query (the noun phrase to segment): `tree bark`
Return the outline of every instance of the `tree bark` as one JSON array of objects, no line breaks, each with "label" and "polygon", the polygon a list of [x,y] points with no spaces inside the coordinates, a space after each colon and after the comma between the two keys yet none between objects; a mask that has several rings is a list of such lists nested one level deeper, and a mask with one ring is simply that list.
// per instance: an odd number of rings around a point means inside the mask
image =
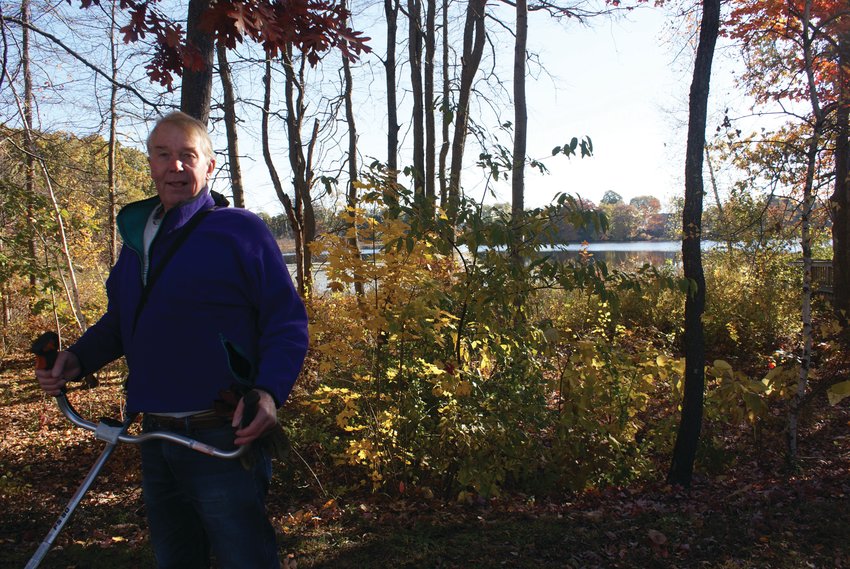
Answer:
[{"label": "tree bark", "polygon": [[815,198],[813,190],[814,173],[817,166],[817,156],[822,122],[818,120],[807,151],[807,171],[804,185],[803,208],[801,219],[801,240],[803,264],[803,284],[801,313],[802,331],[802,347],[800,361],[800,369],[796,388],[790,404],[787,433],[787,463],[792,467],[796,464],[798,453],[798,431],[799,415],[805,397],[811,364],[813,340],[811,300],[811,279],[812,257],[810,227],[809,217],[815,206]]},{"label": "tree bark", "polygon": [[455,128],[451,148],[451,161],[449,174],[447,215],[451,223],[456,222],[460,199],[461,184],[460,177],[462,167],[468,123],[469,103],[474,79],[480,63],[486,38],[485,29],[485,14],[486,0],[469,0],[467,9],[464,32],[460,88],[458,94],[458,101],[455,117]]},{"label": "tree bark", "polygon": [[424,32],[425,53],[424,70],[425,138],[425,154],[424,158],[425,168],[425,191],[426,201],[432,209],[436,199],[435,186],[435,164],[436,160],[435,153],[436,141],[435,118],[434,83],[435,38],[436,34],[435,24],[436,16],[436,0],[427,0],[426,11],[426,22]]},{"label": "tree bark", "polygon": [[[357,140],[357,131],[353,105],[353,79],[349,59],[342,57],[344,80],[344,97],[346,117],[346,121],[348,128],[348,185],[346,195],[346,203],[350,220],[347,225],[350,234],[349,243],[351,254],[354,259],[360,260],[360,253],[355,211],[358,204],[357,190],[356,183],[358,179]],[[355,293],[358,298],[362,298],[364,291],[363,283],[358,281],[355,284]]]},{"label": "tree bark", "polygon": [[708,168],[709,178],[711,185],[716,207],[718,214],[718,221],[721,227],[723,236],[726,242],[727,252],[731,253],[733,250],[734,242],[732,233],[730,230],[730,225],[726,217],[724,207],[719,194],[719,190],[715,175],[714,170],[709,151],[708,145],[704,147],[705,157],[705,163]]},{"label": "tree bark", "polygon": [[[2,344],[3,354],[8,348],[8,334],[10,330],[11,314],[11,297],[9,283],[9,279],[5,278],[0,281],[0,313],[2,316]],[[7,218],[4,206],[0,207],[0,227],[5,227],[7,223]],[[5,244],[4,240],[0,240],[0,255],[5,254]]]},{"label": "tree bark", "polygon": [[117,80],[118,72],[117,55],[115,43],[115,32],[116,28],[115,15],[117,7],[117,0],[113,0],[111,5],[110,24],[110,41],[111,73],[113,80],[110,86],[110,116],[107,164],[108,204],[108,229],[109,265],[113,267],[117,259],[119,245],[118,240],[116,219],[118,206],[117,205],[116,155],[117,149],[117,101],[118,93]]},{"label": "tree bark", "polygon": [[797,462],[799,414],[805,399],[812,354],[811,270],[812,258],[809,217],[815,203],[814,189],[814,179],[820,142],[825,122],[825,116],[820,104],[816,83],[812,46],[815,40],[810,21],[813,0],[806,0],[802,23],[802,37],[803,55],[809,90],[814,126],[807,152],[807,168],[803,191],[803,210],[801,218],[801,240],[803,263],[803,284],[801,309],[802,337],[802,347],[800,359],[800,369],[796,389],[790,405],[788,420],[787,461],[792,468]]},{"label": "tree bark", "polygon": [[701,233],[703,198],[703,154],[712,63],[719,28],[720,0],[703,0],[703,11],[689,101],[689,120],[686,151],[685,176],[685,201],[683,213],[683,235],[682,252],[685,277],[695,285],[696,290],[691,290],[686,297],[684,342],[685,362],[684,392],[681,418],[667,481],[672,484],[690,487],[702,424],[704,397],[704,382],[705,351],[702,319],[706,299],[705,281],[701,258]]},{"label": "tree bark", "polygon": [[396,82],[396,57],[397,23],[399,8],[398,0],[384,0],[384,7],[387,23],[387,51],[385,63],[387,98],[387,119],[388,123],[387,142],[387,166],[394,181],[398,168],[398,134],[399,130]]},{"label": "tree bark", "polygon": [[245,208],[244,191],[239,155],[238,142],[237,121],[235,108],[236,100],[234,88],[229,64],[227,60],[226,47],[222,44],[218,44],[217,49],[219,72],[222,85],[224,100],[223,112],[228,146],[228,162],[232,192],[235,207]]},{"label": "tree bark", "polygon": [[515,115],[512,175],[512,221],[515,227],[520,223],[524,212],[524,170],[527,145],[527,123],[526,78],[526,60],[528,21],[528,13],[527,0],[516,0],[516,27],[513,82]]},{"label": "tree bark", "polygon": [[[30,46],[29,29],[28,25],[23,25],[22,30],[22,69],[24,84],[23,111],[24,131],[24,144],[27,151],[25,159],[25,178],[26,196],[35,196],[34,173],[35,169],[34,162],[34,143],[32,136],[33,119],[32,114],[32,104],[33,94],[29,47]],[[31,198],[28,204],[28,223],[30,231],[29,246],[29,253],[33,264],[37,263],[36,229],[32,223],[35,218],[33,201]],[[22,0],[21,7],[21,17],[24,24],[29,24],[31,20],[30,5],[29,0]],[[36,285],[36,276],[32,273],[29,278],[30,287],[34,289]]]},{"label": "tree bark", "polygon": [[439,155],[438,170],[440,201],[440,208],[448,209],[448,193],[447,162],[450,145],[450,129],[451,119],[449,67],[448,15],[448,0],[442,0],[442,28],[443,32],[442,41],[442,102],[440,106],[442,131],[441,137],[442,141]]},{"label": "tree bark", "polygon": [[[61,270],[57,270],[58,277],[62,282],[67,299],[79,328],[81,332],[85,332],[87,325],[80,298],[76,274],[63,218],[62,211],[53,188],[52,179],[44,159],[33,152],[34,148],[26,153],[31,155],[38,163],[45,185],[45,193],[50,200],[58,231],[59,245],[68,275],[67,281]],[[23,121],[24,113],[23,103],[16,97],[16,103],[19,114]],[[26,121],[24,123],[25,135],[32,141],[32,133]],[[47,248],[44,253],[47,255]]]},{"label": "tree bark", "polygon": [[198,69],[184,67],[181,91],[181,110],[207,124],[210,112],[213,66],[213,40],[209,33],[200,29],[200,21],[203,14],[209,7],[211,0],[189,0],[186,37],[188,45],[198,51],[202,67]]},{"label": "tree bark", "polygon": [[296,284],[299,291],[303,296],[305,287],[303,269],[303,233],[300,221],[300,215],[297,215],[291,199],[285,192],[271,154],[269,139],[269,119],[271,95],[271,61],[265,61],[264,87],[264,98],[261,125],[261,142],[264,159],[276,193],[279,200],[283,205],[291,226],[295,245],[296,269]]},{"label": "tree bark", "polygon": [[[284,68],[286,76],[285,87],[285,101],[287,113],[286,121],[289,145],[289,159],[292,172],[296,200],[295,205],[295,213],[302,231],[303,242],[302,246],[303,284],[302,294],[306,296],[312,294],[312,262],[309,245],[315,238],[315,217],[312,204],[311,191],[312,174],[309,161],[304,157],[304,146],[301,132],[305,113],[304,92],[305,87],[304,76],[305,58],[300,58],[298,74],[294,69],[294,60],[292,52],[292,46],[288,46],[284,56]],[[311,154],[318,132],[318,123],[315,123],[307,151]]]},{"label": "tree bark", "polygon": [[422,65],[421,0],[407,0],[409,27],[409,34],[408,49],[410,68],[412,104],[413,148],[413,177],[414,195],[420,198],[424,197],[425,189],[424,179],[425,169],[425,160],[424,156],[425,146]]},{"label": "tree bark", "polygon": [[838,95],[838,104],[836,114],[835,173],[834,191],[830,199],[832,224],[833,266],[834,273],[833,282],[833,309],[846,329],[850,310],[850,179],[850,124],[850,88],[847,67],[850,63],[850,39],[845,33],[839,37]]}]

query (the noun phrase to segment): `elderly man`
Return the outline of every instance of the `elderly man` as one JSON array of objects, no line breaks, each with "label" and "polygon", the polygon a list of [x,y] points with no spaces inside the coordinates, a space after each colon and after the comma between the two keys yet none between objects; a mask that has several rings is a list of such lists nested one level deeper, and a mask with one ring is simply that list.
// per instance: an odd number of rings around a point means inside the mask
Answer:
[{"label": "elderly man", "polygon": [[[118,260],[107,281],[108,307],[105,314],[72,346],[59,354],[53,369],[36,372],[43,390],[56,396],[67,381],[88,375],[123,354],[128,363],[127,411],[144,413],[144,430],[172,430],[224,449],[249,444],[276,426],[278,408],[287,398],[303,363],[308,343],[306,314],[272,235],[258,217],[242,209],[219,207],[220,196],[210,192],[207,185],[215,164],[210,140],[204,124],[178,111],[160,119],[148,136],[149,169],[158,194],[154,197],[127,205],[118,215],[118,227],[124,243]],[[179,569],[209,567],[211,549],[220,568],[279,568],[275,535],[265,509],[265,498],[271,475],[271,459],[259,444],[250,451],[256,455],[247,469],[238,461],[213,458],[167,442],[157,441],[142,443],[143,494],[158,567]],[[256,417],[247,425],[238,429],[242,415],[241,399],[231,415],[223,415],[216,404],[226,393],[243,393],[250,388],[261,394]]]}]

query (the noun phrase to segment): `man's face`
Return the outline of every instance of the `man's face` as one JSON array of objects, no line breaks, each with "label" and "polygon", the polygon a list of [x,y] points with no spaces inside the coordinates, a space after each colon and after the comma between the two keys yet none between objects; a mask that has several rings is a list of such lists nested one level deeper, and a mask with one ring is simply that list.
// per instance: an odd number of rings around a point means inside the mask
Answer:
[{"label": "man's face", "polygon": [[162,203],[166,211],[175,206],[196,196],[206,184],[214,169],[215,161],[212,157],[207,157],[202,149],[200,137],[195,132],[185,131],[175,125],[166,123],[159,126],[154,132],[149,143],[149,160],[151,175]]}]

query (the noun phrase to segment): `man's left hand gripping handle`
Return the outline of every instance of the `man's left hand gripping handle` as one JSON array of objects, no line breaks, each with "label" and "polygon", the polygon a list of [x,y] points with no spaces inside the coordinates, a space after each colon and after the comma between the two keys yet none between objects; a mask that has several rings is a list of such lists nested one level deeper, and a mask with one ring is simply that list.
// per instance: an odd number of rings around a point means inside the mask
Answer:
[{"label": "man's left hand gripping handle", "polygon": [[50,370],[54,365],[58,354],[59,344],[59,336],[54,332],[48,332],[44,333],[33,342],[31,347],[31,351],[36,357],[36,370]]},{"label": "man's left hand gripping handle", "polygon": [[52,332],[43,333],[33,344],[31,350],[36,356],[36,376],[42,389],[47,393],[53,396],[58,396],[65,392],[65,384],[68,379],[73,379],[79,376],[82,370],[78,359],[74,353],[67,351],[58,352],[59,342],[58,335]]}]

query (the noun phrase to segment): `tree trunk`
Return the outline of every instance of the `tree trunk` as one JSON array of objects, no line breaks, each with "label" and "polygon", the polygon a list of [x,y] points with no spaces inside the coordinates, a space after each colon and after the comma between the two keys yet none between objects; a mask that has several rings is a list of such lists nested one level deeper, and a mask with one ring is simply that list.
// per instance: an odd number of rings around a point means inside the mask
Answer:
[{"label": "tree trunk", "polygon": [[387,51],[385,63],[387,98],[387,119],[388,123],[387,142],[387,166],[390,172],[390,176],[395,180],[398,167],[398,134],[399,130],[396,82],[396,57],[397,23],[399,8],[398,0],[384,0],[384,7],[387,23]]},{"label": "tree trunk", "polygon": [[[285,87],[285,100],[287,112],[287,126],[290,166],[292,171],[296,202],[295,212],[302,230],[303,243],[302,259],[304,284],[302,294],[310,296],[312,287],[312,265],[309,244],[315,239],[315,221],[310,190],[312,174],[309,164],[304,155],[304,146],[301,131],[305,112],[304,93],[305,87],[304,78],[305,58],[301,58],[297,75],[294,69],[294,60],[292,54],[292,46],[288,46],[284,56],[284,67],[286,76]],[[311,152],[319,130],[316,123],[309,147]]]},{"label": "tree trunk", "polygon": [[803,209],[801,223],[802,234],[801,241],[804,268],[801,312],[802,330],[802,351],[800,359],[800,371],[796,389],[790,405],[788,421],[787,462],[792,467],[796,465],[797,457],[798,429],[799,415],[806,393],[812,353],[811,272],[812,261],[809,217],[815,203],[813,187],[821,136],[825,123],[823,110],[821,108],[815,82],[814,60],[812,50],[814,35],[810,23],[812,0],[806,0],[803,18],[802,42],[804,60],[814,121],[814,127],[807,153],[807,169],[803,192]]},{"label": "tree trunk", "polygon": [[422,66],[421,0],[407,0],[409,27],[409,36],[408,47],[410,66],[412,105],[413,146],[413,179],[414,195],[419,198],[424,197],[425,190],[424,181],[425,168],[424,151],[425,147]]},{"label": "tree trunk", "polygon": [[[9,283],[9,279],[5,278],[0,281],[0,314],[2,314],[2,347],[2,353],[5,354],[8,348],[8,334],[10,330],[11,316],[11,297]],[[0,227],[5,227],[7,223],[7,216],[4,208],[0,206]],[[0,255],[5,255],[5,244],[4,240],[0,239]]]},{"label": "tree trunk", "polygon": [[808,377],[811,365],[812,345],[811,276],[812,256],[809,218],[815,204],[815,198],[813,190],[814,173],[817,166],[817,158],[821,126],[818,120],[807,153],[807,171],[804,185],[803,208],[801,219],[801,240],[803,264],[803,284],[801,313],[802,331],[802,349],[797,387],[790,403],[787,434],[787,463],[792,467],[796,464],[798,452],[798,432],[799,414],[806,394]]},{"label": "tree trunk", "polygon": [[[352,257],[359,261],[360,257],[355,210],[358,204],[357,190],[356,183],[358,179],[357,140],[357,132],[353,106],[353,80],[350,65],[348,58],[342,57],[344,80],[344,95],[346,118],[348,129],[348,186],[346,194],[346,203],[350,220],[348,224],[349,238],[349,245]],[[358,298],[362,297],[364,293],[363,282],[355,281],[355,292]]]},{"label": "tree trunk", "polygon": [[109,264],[111,268],[117,260],[119,244],[118,240],[116,219],[117,213],[117,184],[115,167],[117,147],[117,124],[118,120],[117,107],[118,88],[117,84],[118,70],[117,55],[115,43],[115,32],[116,28],[115,15],[117,7],[117,0],[113,0],[111,5],[110,24],[110,47],[112,83],[110,89],[110,116],[107,164],[108,192],[108,230]]},{"label": "tree trunk", "polygon": [[526,90],[526,62],[528,11],[527,0],[516,0],[516,27],[513,80],[515,117],[512,174],[512,221],[515,227],[520,223],[524,212],[524,171],[527,141],[527,113]]},{"label": "tree trunk", "polygon": [[[309,245],[316,240],[316,225],[315,212],[312,199],[311,191],[313,183],[312,157],[318,138],[320,122],[316,119],[313,124],[313,128],[308,145],[308,150],[305,165],[304,177],[300,185],[295,185],[300,191],[300,195],[303,201],[303,221],[304,243],[305,290],[307,295],[311,295],[313,290],[312,256]],[[301,95],[303,95],[304,78],[303,76],[304,66],[302,61],[300,78],[302,87]],[[300,103],[301,112],[303,117],[305,109],[302,96]]]},{"label": "tree trunk", "polygon": [[448,196],[447,161],[450,144],[449,134],[451,121],[450,103],[449,56],[448,25],[448,0],[443,0],[442,7],[442,28],[443,32],[442,41],[442,102],[440,106],[442,121],[442,141],[439,155],[438,172],[440,192],[440,208],[448,209]]},{"label": "tree trunk", "polygon": [[[21,7],[21,18],[25,25],[22,28],[22,69],[24,84],[23,115],[24,127],[24,144],[27,151],[25,159],[25,178],[26,196],[35,196],[34,173],[35,169],[34,162],[34,142],[31,135],[33,126],[32,111],[32,102],[33,96],[32,79],[30,67],[29,41],[29,26],[31,19],[29,0],[22,0]],[[33,199],[27,198],[30,200],[27,206],[28,212],[28,223],[30,231],[29,244],[29,251],[33,265],[37,263],[36,230],[32,222],[35,218]],[[30,288],[34,289],[36,285],[36,276],[31,273],[29,279]]]},{"label": "tree trunk", "polygon": [[425,155],[424,159],[425,165],[425,192],[426,200],[432,210],[435,203],[435,156],[436,138],[435,121],[434,76],[435,40],[436,0],[427,0],[426,13],[426,23],[424,33],[425,47],[424,80],[425,126]]},{"label": "tree trunk", "polygon": [[685,361],[684,393],[681,418],[667,481],[672,484],[690,487],[700,435],[703,415],[705,350],[702,320],[706,299],[705,281],[701,259],[701,231],[703,200],[703,154],[712,61],[719,28],[720,0],[703,0],[703,10],[689,102],[689,120],[686,150],[685,177],[685,201],[683,213],[683,235],[682,252],[685,277],[697,287],[686,296],[684,341]]},{"label": "tree trunk", "polygon": [[224,105],[223,109],[228,147],[228,162],[232,192],[235,207],[245,208],[244,193],[238,147],[237,120],[235,106],[235,93],[229,64],[227,60],[226,47],[220,43],[217,48],[218,63],[224,98]]},{"label": "tree trunk", "polygon": [[303,269],[303,231],[299,220],[301,215],[296,215],[295,209],[289,196],[284,192],[282,184],[271,155],[269,140],[269,128],[268,124],[270,108],[271,92],[271,61],[267,59],[265,63],[264,86],[264,98],[261,125],[261,140],[264,159],[277,195],[284,208],[291,225],[295,244],[296,270],[296,283],[299,291],[303,296],[305,287]]},{"label": "tree trunk", "polygon": [[198,50],[202,68],[192,69],[184,66],[181,91],[181,110],[207,124],[210,112],[213,65],[213,41],[209,32],[200,29],[200,21],[203,14],[210,6],[210,0],[189,0],[186,35],[188,45]]},{"label": "tree trunk", "polygon": [[[32,231],[29,243],[29,251],[34,266],[38,261],[35,242],[37,231],[34,225],[35,167],[37,161],[41,170],[58,228],[61,251],[65,261],[70,283],[66,282],[61,270],[57,270],[58,276],[63,282],[68,301],[78,326],[83,333],[87,327],[84,313],[82,312],[76,276],[66,236],[64,223],[61,213],[45,163],[39,156],[34,140],[32,111],[33,92],[30,68],[29,37],[29,25],[31,18],[29,0],[23,0],[21,7],[23,25],[22,30],[22,62],[24,78],[24,97],[23,101],[16,98],[17,109],[23,124],[26,159],[25,188],[29,201],[28,206],[28,223]],[[35,276],[31,274],[30,281],[31,288],[35,286],[36,282]]]},{"label": "tree trunk", "polygon": [[705,157],[705,163],[708,169],[709,177],[715,202],[715,206],[718,213],[718,221],[722,230],[726,244],[728,253],[732,253],[734,244],[732,232],[730,230],[730,225],[726,217],[725,211],[719,193],[719,189],[714,172],[708,145],[704,147]]},{"label": "tree trunk", "polygon": [[850,63],[850,38],[843,33],[839,38],[839,50],[838,83],[837,90],[839,94],[836,115],[835,172],[835,181],[834,192],[830,199],[832,224],[833,264],[834,275],[833,286],[833,309],[846,329],[850,310],[850,179],[850,124],[850,88],[847,67]]},{"label": "tree trunk", "polygon": [[455,115],[455,127],[451,149],[451,160],[448,189],[448,208],[447,215],[451,223],[456,222],[460,199],[461,184],[460,178],[463,162],[468,123],[469,103],[474,79],[480,63],[486,38],[485,29],[485,14],[486,0],[469,0],[467,10],[464,31],[461,76],[457,107]]}]

